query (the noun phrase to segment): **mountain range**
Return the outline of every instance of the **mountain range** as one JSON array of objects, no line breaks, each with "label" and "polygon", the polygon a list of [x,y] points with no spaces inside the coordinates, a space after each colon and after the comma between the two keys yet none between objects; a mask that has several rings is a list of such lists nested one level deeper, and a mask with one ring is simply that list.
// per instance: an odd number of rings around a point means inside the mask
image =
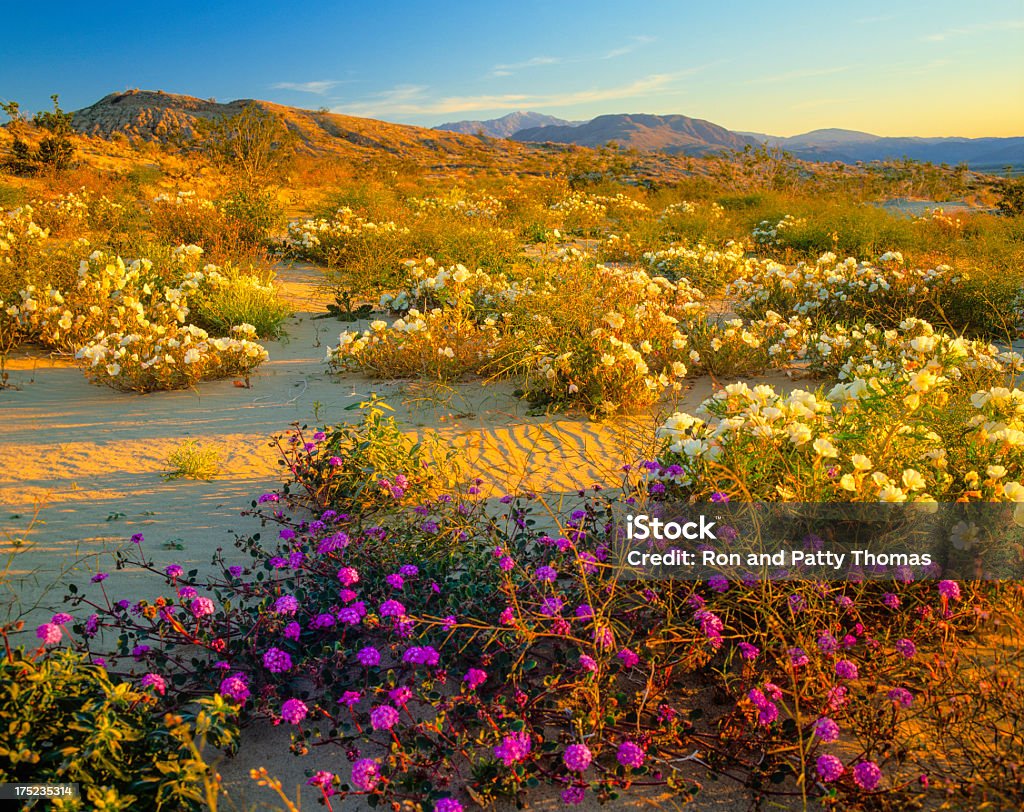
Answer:
[{"label": "mountain range", "polygon": [[[437,128],[486,133],[520,142],[547,142],[597,147],[613,141],[620,146],[645,151],[702,155],[764,144],[782,149],[803,160],[852,164],[856,162],[908,158],[913,160],[952,164],[965,162],[975,169],[997,170],[1007,165],[1024,166],[1024,137],[989,138],[927,137],[886,137],[858,131],[839,129],[820,129],[787,138],[758,133],[732,131],[711,122],[680,115],[619,114],[603,115],[583,123],[556,120],[537,124],[532,122],[554,118],[535,113],[521,112],[489,121],[457,122],[441,125]],[[508,132],[516,123],[531,121],[530,126]],[[471,123],[472,130],[460,129]]]},{"label": "mountain range", "polygon": [[[455,172],[497,171],[505,173],[550,174],[551,161],[558,161],[560,154],[573,150],[575,146],[522,143],[499,137],[482,139],[474,135],[388,122],[327,111],[296,108],[260,100],[244,99],[225,102],[166,92],[135,89],[112,93],[71,114],[76,154],[82,161],[113,171],[129,171],[150,153],[147,143],[168,144],[175,153],[177,145],[194,141],[202,130],[202,121],[234,116],[251,105],[280,122],[290,132],[300,155],[337,157],[343,161],[376,169],[411,164],[446,177]],[[697,173],[711,172],[711,167],[691,167],[672,155],[647,151],[631,162],[631,176],[634,181],[668,182]],[[30,142],[41,137],[38,128],[10,123],[0,125],[0,163],[19,137],[25,136]]]},{"label": "mountain range", "polygon": [[[842,163],[904,158],[950,164],[968,163],[973,170],[1000,171],[1004,166],[1024,167],[1024,137],[998,138],[896,138],[843,129],[822,129],[790,137],[731,131],[714,123],[681,115],[624,114],[599,116],[587,122],[575,122],[523,110],[494,120],[454,122],[431,129],[328,112],[307,110],[257,100],[240,100],[224,103],[160,91],[130,90],[107,95],[94,104],[73,113],[72,124],[80,133],[109,139],[114,136],[163,141],[195,136],[197,120],[234,115],[251,103],[280,119],[296,138],[302,150],[313,153],[333,153],[369,161],[382,154],[436,166],[485,164],[492,166],[553,149],[567,149],[574,145],[598,147],[611,143],[638,150],[653,170],[678,156],[712,154],[762,145],[781,148],[803,160]],[[482,131],[493,137],[485,143],[475,135]],[[9,136],[1,127],[0,135]]]}]

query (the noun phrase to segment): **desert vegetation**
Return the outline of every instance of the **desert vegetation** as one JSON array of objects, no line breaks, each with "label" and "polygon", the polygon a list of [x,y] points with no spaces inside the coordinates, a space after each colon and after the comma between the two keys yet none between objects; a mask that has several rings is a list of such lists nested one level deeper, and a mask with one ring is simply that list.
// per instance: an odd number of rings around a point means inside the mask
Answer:
[{"label": "desert vegetation", "polygon": [[[82,783],[84,799],[55,809],[203,809],[225,804],[209,754],[234,752],[247,730],[266,722],[291,731],[290,758],[306,759],[315,804],[338,810],[347,797],[452,812],[471,804],[555,796],[567,805],[657,796],[687,802],[736,786],[752,804],[841,809],[1017,809],[1024,792],[1024,629],[1021,581],[972,576],[836,581],[712,577],[699,582],[626,579],[613,557],[621,511],[715,502],[1024,504],[1024,391],[1020,391],[1024,222],[1003,185],[985,176],[902,162],[852,168],[807,164],[766,152],[686,160],[652,182],[643,158],[614,150],[525,151],[506,167],[438,173],[425,163],[349,162],[302,152],[267,115],[251,108],[207,131],[206,148],[133,146],[119,171],[63,160],[43,169],[12,164],[0,187],[0,359],[55,355],[74,363],[112,399],[146,393],[144,403],[224,377],[254,392],[293,322],[280,284],[295,267],[312,268],[324,297],[322,371],[367,393],[350,411],[282,427],[272,439],[281,463],[278,486],[253,494],[248,519],[262,525],[197,569],[158,560],[147,533],[131,528],[113,564],[74,582],[45,621],[4,626],[0,781]],[[480,387],[501,383],[536,416],[563,414],[610,422],[645,414],[649,454],[615,461],[621,476],[569,494],[483,487],[479,473],[435,432],[402,426],[387,402],[369,394],[380,381]],[[186,441],[162,463],[171,479],[224,477],[215,452]],[[122,571],[146,573],[161,596],[142,600],[118,586]],[[911,193],[937,201],[926,216],[907,216],[882,204]],[[58,119],[18,123],[24,143],[64,133]],[[946,214],[940,201],[971,194],[979,206]],[[683,409],[679,398],[703,381],[712,395]],[[0,400],[32,385],[4,376]],[[1019,570],[1021,550],[1008,544],[1004,563]]]}]

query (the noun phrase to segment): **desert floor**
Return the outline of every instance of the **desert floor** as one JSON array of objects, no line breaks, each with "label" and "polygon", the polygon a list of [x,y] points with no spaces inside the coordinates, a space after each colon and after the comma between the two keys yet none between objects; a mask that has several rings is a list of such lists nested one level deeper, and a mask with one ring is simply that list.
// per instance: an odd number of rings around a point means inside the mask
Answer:
[{"label": "desert floor", "polygon": [[[395,408],[398,420],[412,432],[435,431],[465,457],[465,471],[484,480],[484,495],[535,491],[554,501],[595,483],[614,486],[622,481],[621,466],[647,457],[657,418],[654,414],[598,423],[579,416],[530,416],[507,384],[467,383],[444,389],[406,381],[380,382],[352,375],[330,375],[322,358],[345,326],[332,319],[312,319],[327,301],[316,285],[316,268],[298,266],[283,268],[279,280],[295,312],[281,341],[265,342],[271,358],[252,379],[252,388],[240,388],[231,380],[203,383],[197,390],[124,395],[89,383],[71,361],[26,353],[10,359],[13,388],[0,392],[0,539],[8,572],[0,606],[26,620],[25,643],[31,645],[31,630],[58,607],[69,583],[101,595],[88,579],[94,572],[113,570],[113,552],[137,532],[145,533],[147,553],[160,565],[173,562],[203,570],[219,546],[230,560],[234,535],[259,532],[258,521],[240,515],[257,496],[279,485],[278,454],[270,439],[293,423],[323,424],[356,419],[358,412],[344,410],[375,391]],[[286,756],[288,731],[270,726],[246,730],[239,755],[218,765],[229,790],[229,809],[278,808],[269,792],[259,788],[247,777],[251,767],[265,766],[282,781],[290,798],[300,793],[307,769],[330,767],[338,752],[300,759]],[[186,438],[219,450],[221,473],[209,482],[163,479],[168,454]],[[104,585],[112,598],[153,599],[163,591],[163,581],[145,572],[116,572]],[[743,792],[722,786],[696,808],[723,809],[746,805]],[[712,381],[703,378],[691,384],[672,407],[692,408],[711,393]],[[562,806],[555,796],[537,799],[537,808]],[[672,798],[654,796],[649,803],[672,808]],[[306,809],[316,803],[306,787]]]}]

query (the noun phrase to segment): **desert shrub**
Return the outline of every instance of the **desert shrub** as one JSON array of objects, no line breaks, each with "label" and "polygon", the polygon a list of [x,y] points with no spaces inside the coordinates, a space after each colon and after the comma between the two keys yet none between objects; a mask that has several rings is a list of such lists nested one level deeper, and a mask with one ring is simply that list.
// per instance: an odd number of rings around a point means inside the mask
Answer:
[{"label": "desert shrub", "polygon": [[53,237],[76,238],[87,238],[92,241],[104,243],[119,239],[124,233],[137,229],[139,216],[137,209],[132,203],[113,199],[106,194],[96,194],[84,186],[75,191],[70,191],[45,200],[36,199],[32,201],[31,217]]},{"label": "desert shrub", "polygon": [[525,395],[536,408],[582,408],[591,414],[605,415],[638,409],[656,402],[666,390],[679,388],[688,357],[686,325],[704,318],[701,292],[682,280],[675,284],[638,270],[618,269],[571,260],[558,266],[544,292],[527,300],[522,323],[531,343],[523,353],[505,360],[509,369],[526,375]]},{"label": "desert shrub", "polygon": [[[0,719],[6,734],[0,751],[0,781],[35,784],[80,783],[81,799],[52,800],[54,808],[64,810],[104,809],[129,811],[158,809],[193,810],[216,808],[219,781],[201,752],[206,742],[220,748],[232,748],[239,734],[229,706],[219,697],[201,697],[190,709],[164,715],[160,706],[168,684],[161,676],[150,673],[133,682],[116,680],[97,660],[63,648],[31,654],[18,647],[0,659]],[[61,623],[70,624],[70,617],[57,615],[40,636],[49,645],[61,638]]]},{"label": "desert shrub", "polygon": [[261,275],[243,272],[238,268],[227,266],[218,270],[213,266],[207,266],[203,271],[202,283],[189,297],[190,318],[196,325],[220,335],[228,335],[232,328],[245,324],[252,325],[259,338],[273,338],[281,333],[283,323],[290,313],[290,308],[280,300],[272,272]]},{"label": "desert shrub", "polygon": [[494,223],[504,214],[504,203],[499,199],[487,194],[472,194],[463,189],[454,188],[441,195],[409,198],[407,203],[418,216],[429,217],[433,215],[451,216]]},{"label": "desert shrub", "polygon": [[492,274],[481,269],[471,272],[462,265],[444,268],[429,257],[421,263],[410,261],[404,264],[404,285],[395,293],[381,296],[380,307],[401,315],[390,324],[377,319],[364,331],[345,331],[339,338],[339,346],[328,351],[328,362],[337,369],[358,369],[376,377],[400,377],[417,374],[436,380],[451,381],[468,373],[485,374],[495,358],[512,352],[511,346],[516,344],[515,319],[508,309],[517,309],[533,292],[532,280],[512,281],[503,274]]},{"label": "desert shrub", "polygon": [[595,252],[596,258],[603,263],[638,263],[647,251],[650,243],[644,240],[644,235],[624,232],[622,236],[615,234],[610,234],[602,239]]},{"label": "desert shrub", "polygon": [[213,338],[200,328],[190,324],[182,326],[173,323],[160,329],[129,333],[118,332],[99,334],[76,351],[75,355],[88,379],[122,391],[145,392],[189,388],[204,380],[240,376],[248,380],[248,376],[269,357],[266,350],[254,340],[257,334],[251,325],[244,324],[232,327],[230,336]]},{"label": "desert shrub", "polygon": [[588,237],[597,237],[611,222],[626,229],[648,218],[652,211],[648,205],[621,192],[611,195],[588,194],[583,192],[574,191],[550,205],[550,211],[558,213],[561,218],[561,230],[570,234]]},{"label": "desert shrub", "polygon": [[[972,358],[957,343],[936,341],[924,351],[912,348],[921,337],[910,339],[896,362],[848,362],[841,372],[842,381],[829,390],[780,392],[767,385],[730,384],[702,403],[695,413],[675,413],[659,431],[666,441],[660,467],[672,489],[699,499],[718,491],[743,501],[875,501],[884,502],[1024,499],[1021,485],[1024,440],[1020,420],[1024,392],[999,385],[977,390],[953,385],[954,380],[977,371]],[[1020,359],[988,359],[999,367],[991,372],[1007,379],[1020,365]]]},{"label": "desert shrub", "polygon": [[201,380],[232,375],[247,376],[267,358],[266,350],[254,341],[256,329],[247,323],[232,326],[227,337],[211,337],[204,329],[185,323],[189,313],[188,299],[214,296],[223,277],[215,266],[205,266],[202,271],[194,269],[202,252],[197,246],[181,246],[176,252],[178,286],[168,286],[149,260],[138,260],[126,266],[122,259],[97,251],[81,262],[76,286],[64,292],[49,285],[42,291],[31,285],[19,292],[20,300],[7,310],[27,337],[54,349],[74,351],[87,377],[118,389],[143,391],[189,387]]},{"label": "desert shrub", "polygon": [[468,216],[464,213],[433,216],[423,212],[421,217],[410,224],[409,251],[418,259],[432,258],[444,265],[460,263],[493,271],[505,270],[519,258],[522,248],[519,236],[515,231],[495,225],[487,225],[478,217]]},{"label": "desert shrub", "polygon": [[449,267],[440,266],[433,258],[429,257],[422,262],[409,261],[405,264],[407,277],[404,285],[397,293],[381,296],[380,306],[390,311],[402,313],[415,307],[425,312],[440,307],[464,306],[478,323],[489,316],[496,316],[534,292],[532,277],[514,280],[501,273],[491,274],[479,268],[471,272],[461,264]]},{"label": "desert shrub", "polygon": [[345,331],[340,334],[338,346],[328,350],[327,361],[332,368],[338,370],[357,369],[373,377],[389,379],[417,375],[438,381],[454,381],[467,374],[480,372],[493,357],[500,337],[497,320],[491,318],[478,325],[463,304],[453,307],[435,308],[423,313],[414,307],[390,324],[383,320],[376,320],[364,331]]},{"label": "desert shrub", "polygon": [[391,221],[379,223],[367,220],[348,208],[341,208],[330,218],[316,218],[289,223],[285,247],[292,255],[324,265],[328,284],[336,293],[349,297],[371,293],[378,297],[381,291],[394,285],[400,277],[402,260],[409,250],[409,230]]},{"label": "desert shrub", "polygon": [[5,275],[4,279],[13,279],[15,273],[20,273],[23,278],[30,267],[40,255],[42,245],[49,237],[49,231],[34,220],[35,211],[31,205],[26,205],[10,211],[0,213],[0,267]]},{"label": "desert shrub", "polygon": [[785,315],[809,316],[818,323],[837,321],[851,322],[870,320],[882,325],[893,325],[911,316],[946,324],[946,306],[955,290],[964,284],[966,276],[945,264],[928,269],[906,269],[901,253],[893,252],[880,256],[878,265],[849,258],[840,262],[833,253],[825,253],[813,264],[801,262],[791,267],[770,260],[749,263],[745,274],[730,284],[729,293],[737,296],[736,311],[743,316],[757,319],[770,310]]},{"label": "desert shrub", "polygon": [[666,205],[660,212],[657,218],[669,240],[679,240],[689,242],[703,242],[716,240],[724,224],[725,210],[721,205],[713,201],[680,201]]},{"label": "desert shrub", "polygon": [[919,319],[911,318],[890,329],[883,329],[870,324],[846,326],[837,324],[820,330],[808,330],[798,337],[798,345],[791,350],[790,358],[805,361],[809,372],[842,381],[874,371],[922,372],[946,377],[944,384],[951,391],[969,395],[980,389],[1013,385],[1015,376],[1023,370],[1020,354],[985,342],[948,334]]},{"label": "desert shrub", "polygon": [[14,174],[31,175],[47,172],[54,174],[67,170],[73,163],[75,148],[70,136],[72,132],[71,115],[60,109],[58,96],[54,94],[51,98],[53,102],[53,110],[36,112],[31,123],[43,134],[34,146],[24,139],[25,121],[15,101],[4,104],[4,111],[11,119],[13,138],[10,153],[3,162],[3,166]]},{"label": "desert shrub", "polygon": [[1006,216],[1015,217],[1024,214],[1024,181],[1019,179],[1013,180],[1008,179],[1000,182],[997,188],[998,196],[996,206],[999,213]]},{"label": "desert shrub", "polygon": [[660,251],[644,253],[643,257],[652,275],[664,276],[671,281],[685,279],[706,292],[710,292],[741,275],[747,267],[744,248],[741,244],[730,241],[720,251],[703,243],[692,245],[674,245]]},{"label": "desert shrub", "polygon": [[598,236],[607,216],[607,207],[601,203],[580,192],[573,192],[562,199],[550,205],[550,210],[559,214],[561,218],[560,229],[569,234],[587,237]]},{"label": "desert shrub", "polygon": [[171,194],[161,193],[150,204],[149,225],[157,242],[170,245],[192,244],[200,246],[212,261],[222,262],[261,258],[267,234],[264,230],[265,218],[269,217],[271,203],[260,203],[260,197],[253,192],[244,197],[239,192],[223,204],[197,196],[195,192],[186,190]]},{"label": "desert shrub", "polygon": [[219,455],[216,449],[202,446],[194,440],[185,440],[169,454],[165,464],[166,470],[162,476],[166,480],[185,478],[200,480],[211,480],[219,473],[220,467]]},{"label": "desert shrub", "polygon": [[762,373],[771,367],[789,367],[795,357],[800,357],[807,345],[808,320],[793,316],[786,320],[773,311],[768,311],[763,319],[746,321],[742,319],[708,320],[692,324],[688,336],[691,352],[689,357],[691,374],[709,373],[714,376],[744,376]]},{"label": "desert shrub", "polygon": [[254,245],[269,244],[278,231],[284,224],[284,210],[271,190],[254,190],[247,187],[233,191],[220,201],[220,207],[226,216],[237,225],[239,239],[245,243]]},{"label": "desert shrub", "polygon": [[686,373],[687,341],[680,324],[703,319],[702,294],[684,282],[674,284],[639,271],[596,266],[571,250],[560,255],[542,271],[518,281],[480,271],[412,266],[415,285],[383,300],[386,307],[400,310],[422,300],[425,310],[409,309],[391,325],[380,319],[365,330],[341,333],[339,346],[328,351],[328,361],[336,368],[357,368],[379,377],[418,374],[447,381],[468,373],[523,380],[523,394],[536,409],[578,408],[604,416],[653,404],[668,389],[677,389]]},{"label": "desert shrub", "polygon": [[0,378],[6,381],[5,367],[7,354],[20,344],[38,338],[35,323],[38,314],[25,311],[39,306],[31,294],[37,284],[48,289],[57,286],[64,288],[75,285],[78,259],[89,242],[83,239],[69,240],[50,239],[49,230],[41,227],[33,219],[35,211],[27,205],[6,213],[0,213]]},{"label": "desert shrub", "polygon": [[150,163],[141,163],[135,165],[126,172],[124,176],[130,187],[137,193],[142,189],[142,187],[155,185],[164,177],[164,173],[159,165]]},{"label": "desert shrub", "polygon": [[325,506],[336,511],[370,514],[427,500],[455,484],[457,465],[452,451],[446,448],[434,437],[414,438],[403,432],[393,415],[393,408],[373,394],[370,399],[346,408],[361,411],[361,419],[355,423],[343,423],[314,430],[308,438],[305,426],[276,441],[291,477],[285,491],[291,501],[321,511]]},{"label": "desert shrub", "polygon": [[200,151],[218,167],[236,174],[239,180],[251,188],[257,188],[277,178],[294,158],[296,139],[281,117],[255,103],[249,103],[236,115],[196,120],[197,141]]},{"label": "desert shrub", "polygon": [[[137,260],[126,266],[123,259],[95,250],[85,259],[80,260],[76,284],[62,290],[50,284],[40,290],[31,284],[19,292],[20,300],[15,308],[23,329],[45,346],[59,350],[74,351],[101,332],[148,328],[154,322],[158,325],[184,322],[188,314],[185,290],[178,288],[168,290],[162,285],[163,277],[149,260]],[[202,249],[182,246],[177,257],[184,267],[194,268]]]},{"label": "desert shrub", "polygon": [[790,233],[796,229],[806,225],[806,219],[786,214],[783,218],[774,223],[768,220],[762,221],[753,229],[751,236],[755,246],[771,246],[782,247],[790,244]]},{"label": "desert shrub", "polygon": [[5,210],[19,206],[27,202],[28,195],[27,190],[19,186],[11,185],[4,183],[0,183],[0,208]]}]

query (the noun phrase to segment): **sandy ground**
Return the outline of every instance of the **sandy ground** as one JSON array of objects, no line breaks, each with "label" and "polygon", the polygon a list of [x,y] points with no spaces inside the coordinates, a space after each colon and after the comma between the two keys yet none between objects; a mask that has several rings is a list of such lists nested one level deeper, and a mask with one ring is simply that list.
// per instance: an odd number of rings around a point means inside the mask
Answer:
[{"label": "sandy ground", "polygon": [[[25,542],[11,563],[10,573],[23,601],[34,602],[49,581],[81,580],[110,561],[110,553],[136,532],[144,532],[150,553],[157,547],[167,561],[204,566],[217,546],[230,546],[235,534],[257,528],[238,516],[254,497],[278,485],[278,453],[269,440],[294,422],[316,424],[358,419],[358,412],[345,410],[375,391],[396,409],[397,419],[412,432],[434,431],[466,457],[468,470],[485,480],[485,493],[530,490],[552,493],[570,492],[593,483],[617,481],[620,465],[636,459],[650,439],[653,415],[598,424],[581,417],[532,417],[504,382],[487,387],[476,381],[444,389],[406,381],[386,382],[329,374],[322,358],[345,324],[310,317],[323,306],[314,286],[314,269],[300,267],[286,272],[282,281],[296,311],[282,340],[266,343],[271,358],[252,379],[252,389],[239,388],[230,380],[207,382],[192,390],[136,395],[91,385],[69,361],[26,354],[10,359],[9,368],[15,388],[0,392],[0,541],[9,553],[12,539]],[[187,438],[218,450],[222,469],[214,481],[163,480],[168,454]],[[692,394],[697,400],[709,392],[709,383]]]},{"label": "sandy ground", "polygon": [[[257,522],[239,515],[255,497],[279,484],[277,454],[269,439],[295,422],[314,424],[352,420],[358,414],[344,409],[375,391],[386,399],[411,432],[435,431],[466,456],[468,470],[485,480],[484,495],[531,490],[555,496],[595,483],[618,484],[622,464],[645,458],[657,419],[653,415],[596,423],[583,417],[531,416],[505,383],[486,387],[475,381],[444,390],[407,382],[374,382],[361,377],[329,375],[322,359],[344,324],[310,318],[324,308],[314,268],[300,266],[282,271],[281,284],[296,311],[282,340],[267,343],[271,360],[252,378],[252,389],[236,387],[231,380],[204,383],[195,390],[142,395],[118,393],[89,383],[70,362],[26,353],[10,360],[13,388],[0,392],[0,572],[8,568],[0,587],[0,621],[20,615],[31,630],[57,608],[70,582],[99,594],[87,581],[94,572],[112,569],[113,553],[135,532],[145,533],[147,551],[160,565],[173,562],[204,568],[218,547],[230,549],[236,533],[257,532]],[[230,792],[228,809],[277,809],[273,796],[248,779],[250,768],[264,765],[283,780],[289,797],[297,797],[308,769],[338,768],[338,752],[301,760],[287,754],[287,731],[267,726],[246,731],[239,756],[219,765]],[[218,449],[222,471],[214,481],[163,480],[168,453],[187,438]],[[134,599],[157,597],[163,584],[144,573],[118,572],[104,584],[109,594]],[[717,791],[697,809],[746,808],[742,793]],[[712,392],[710,380],[694,382],[675,406],[691,408]],[[671,798],[652,795],[650,805],[672,808]],[[562,805],[554,798],[537,798],[537,809]],[[319,808],[307,787],[305,809]],[[31,645],[31,631],[21,638]]]}]

